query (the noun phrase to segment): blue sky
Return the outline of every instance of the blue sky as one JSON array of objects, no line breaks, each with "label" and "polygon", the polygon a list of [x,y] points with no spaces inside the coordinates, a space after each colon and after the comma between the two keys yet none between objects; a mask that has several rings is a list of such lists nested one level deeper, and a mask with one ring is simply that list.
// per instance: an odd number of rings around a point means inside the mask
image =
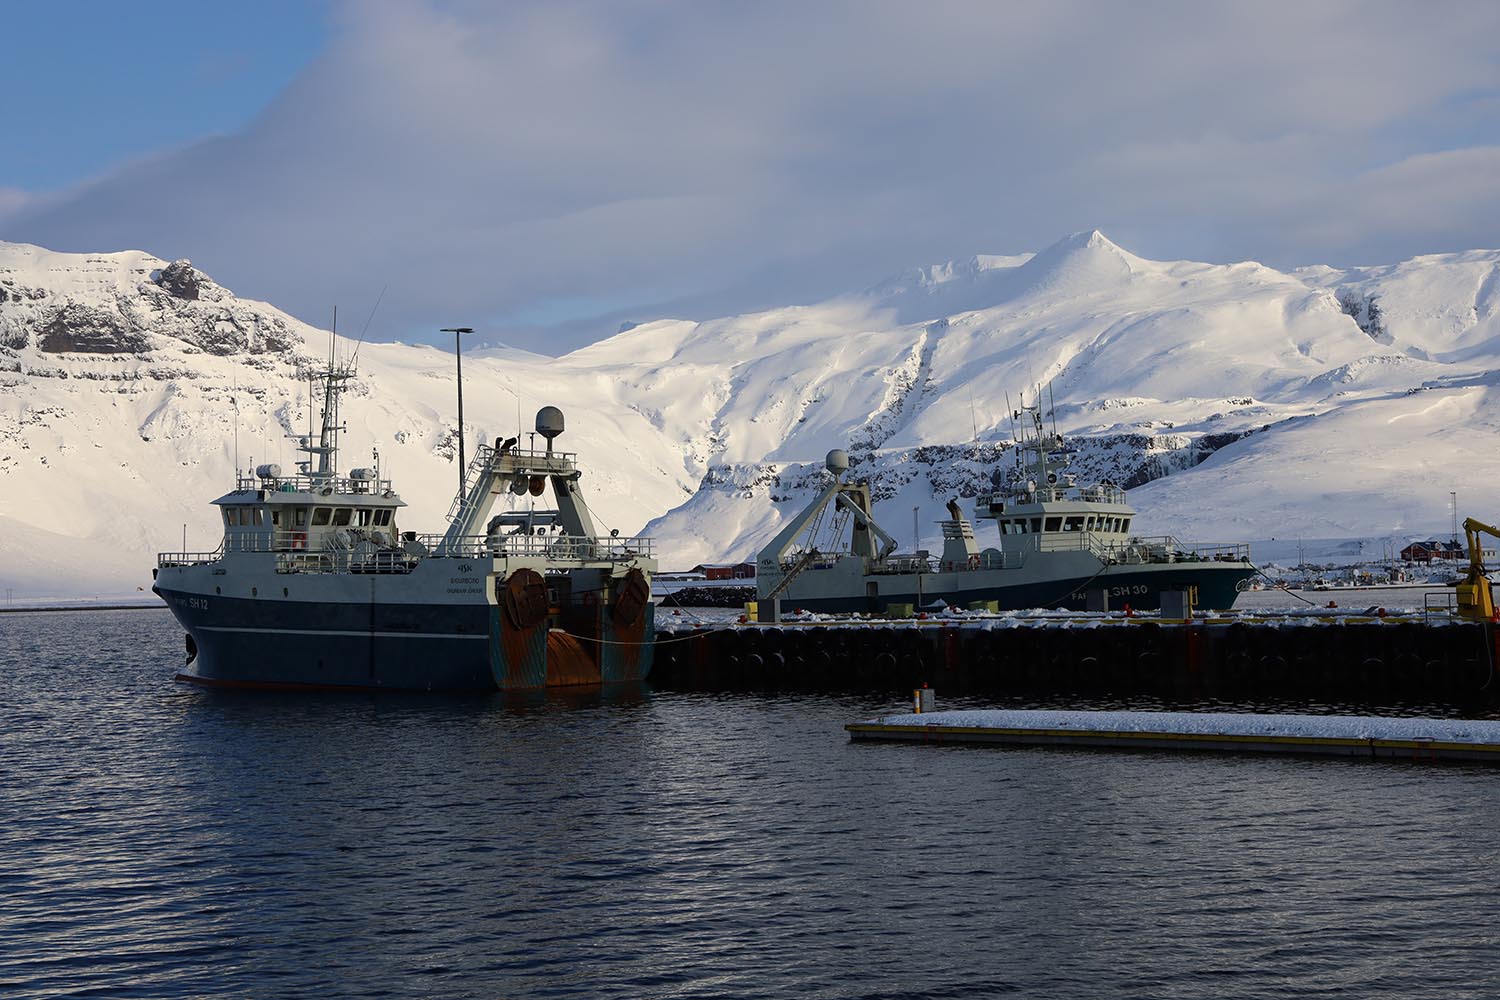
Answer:
[{"label": "blue sky", "polygon": [[51,0],[7,5],[4,15],[5,57],[0,60],[0,92],[5,93],[4,129],[9,138],[0,144],[0,186],[42,191],[66,187],[106,173],[131,159],[159,153],[215,133],[227,133],[243,126],[275,98],[326,44],[328,33],[327,5],[310,0],[164,5]]},{"label": "blue sky", "polygon": [[1129,250],[1154,259],[1259,260],[1277,267],[1379,263],[1500,243],[1500,4],[1330,1],[1240,4],[1056,2],[1027,5],[958,0],[927,4],[850,0],[757,3],[432,0],[335,0],[313,3],[127,7],[78,3],[17,5],[7,11],[4,135],[0,148],[0,237],[67,251],[147,250],[166,259],[186,257],[229,288],[322,324],[333,307],[362,316],[386,288],[372,337],[422,341],[440,326],[473,325],[485,338],[556,354],[611,334],[625,319],[704,318],[861,290],[902,269],[975,254],[1035,251],[1070,233],[1098,228]]}]

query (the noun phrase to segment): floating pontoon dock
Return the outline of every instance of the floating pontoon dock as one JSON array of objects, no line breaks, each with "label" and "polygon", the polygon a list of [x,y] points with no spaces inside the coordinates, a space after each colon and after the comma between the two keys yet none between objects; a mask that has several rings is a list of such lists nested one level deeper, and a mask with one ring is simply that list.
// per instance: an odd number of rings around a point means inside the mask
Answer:
[{"label": "floating pontoon dock", "polygon": [[1058,746],[1127,749],[1188,750],[1404,759],[1418,761],[1459,760],[1500,764],[1500,721],[1411,718],[1123,711],[963,710],[893,715],[847,725],[851,739],[950,744],[961,743],[1018,746]]}]

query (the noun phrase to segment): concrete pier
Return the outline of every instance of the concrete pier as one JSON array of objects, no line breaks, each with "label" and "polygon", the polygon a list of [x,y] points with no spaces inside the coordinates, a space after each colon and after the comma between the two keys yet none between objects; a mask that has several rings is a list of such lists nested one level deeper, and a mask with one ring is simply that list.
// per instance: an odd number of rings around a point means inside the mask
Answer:
[{"label": "concrete pier", "polygon": [[1010,746],[1053,746],[1137,750],[1185,750],[1376,758],[1422,761],[1473,761],[1500,765],[1500,722],[1489,720],[1163,712],[1099,712],[1008,710],[971,710],[895,715],[846,725],[852,740],[984,744]]},{"label": "concrete pier", "polygon": [[906,691],[925,683],[950,693],[1133,695],[1242,698],[1281,697],[1377,702],[1414,701],[1499,703],[1500,638],[1494,624],[1403,617],[1304,615],[1270,619],[1196,619],[1185,621],[1110,617],[1033,619],[1005,617],[942,621],[795,623],[707,628],[665,624],[659,630],[652,684],[674,689],[839,690]]}]

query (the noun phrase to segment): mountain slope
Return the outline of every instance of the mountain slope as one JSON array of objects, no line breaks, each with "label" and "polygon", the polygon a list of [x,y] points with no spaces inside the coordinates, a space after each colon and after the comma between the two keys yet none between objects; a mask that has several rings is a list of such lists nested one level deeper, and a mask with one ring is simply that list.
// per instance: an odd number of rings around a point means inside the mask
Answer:
[{"label": "mountain slope", "polygon": [[[591,502],[604,525],[632,533],[649,522],[666,567],[753,554],[816,488],[825,451],[844,446],[876,487],[877,513],[905,543],[916,507],[919,535],[930,544],[946,498],[975,495],[1010,462],[1010,411],[1026,388],[1050,382],[1059,428],[1076,438],[1080,474],[1132,484],[1143,530],[1206,539],[1430,533],[1447,525],[1450,489],[1478,514],[1496,505],[1477,489],[1500,473],[1491,396],[1500,353],[1500,252],[1473,251],[1360,269],[1306,268],[1290,274],[1253,264],[1146,261],[1093,232],[1073,235],[1034,255],[984,256],[915,270],[829,302],[700,322],[655,320],[558,359],[502,348],[465,355],[465,430],[470,442],[527,429],[539,405],[561,405],[569,423],[561,446],[580,452]],[[208,501],[226,490],[237,462],[293,460],[287,436],[307,428],[305,368],[328,355],[329,337],[264,304],[239,299],[185,262],[166,263],[139,252],[73,256],[0,242],[0,584],[22,594],[116,592],[147,584],[155,550],[179,548],[185,523],[190,548],[213,548],[219,534]],[[345,465],[362,464],[375,446],[411,507],[402,526],[439,531],[457,478],[452,356],[431,348],[364,343],[348,416]],[[355,347],[341,337],[332,349],[347,358]]]}]

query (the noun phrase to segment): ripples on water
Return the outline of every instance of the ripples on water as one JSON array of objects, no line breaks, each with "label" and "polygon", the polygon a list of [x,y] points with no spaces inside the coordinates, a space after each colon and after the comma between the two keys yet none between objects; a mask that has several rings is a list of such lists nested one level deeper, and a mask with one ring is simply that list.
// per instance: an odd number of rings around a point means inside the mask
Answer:
[{"label": "ripples on water", "polygon": [[1500,807],[1493,770],[1354,761],[849,744],[841,724],[894,706],[863,698],[574,693],[539,697],[297,696],[203,692],[169,681],[181,658],[181,634],[166,612],[0,614],[0,994],[19,996],[948,997],[1492,996],[1500,993],[1496,838]]}]

